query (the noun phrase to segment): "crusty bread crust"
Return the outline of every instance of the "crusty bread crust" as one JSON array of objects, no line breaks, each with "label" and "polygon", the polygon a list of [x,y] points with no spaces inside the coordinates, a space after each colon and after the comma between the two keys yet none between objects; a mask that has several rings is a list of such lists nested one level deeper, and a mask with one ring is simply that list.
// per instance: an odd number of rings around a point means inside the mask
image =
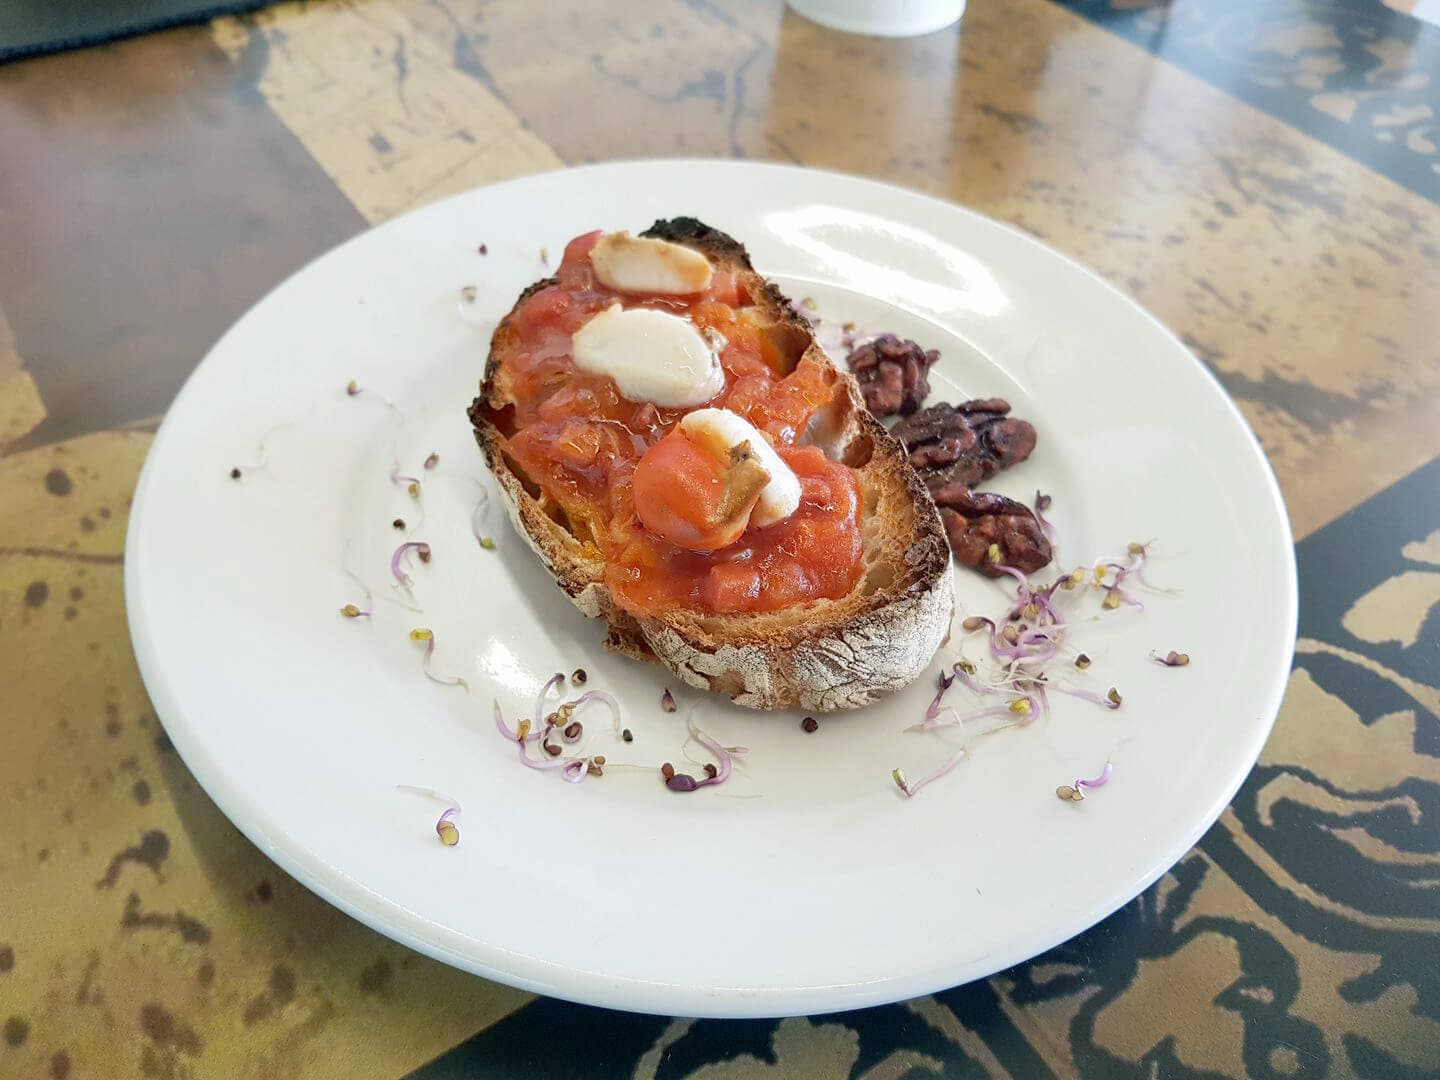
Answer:
[{"label": "crusty bread crust", "polygon": [[[508,380],[499,359],[513,334],[508,317],[495,329],[480,395],[469,409],[478,444],[495,478],[512,522],[576,606],[587,616],[605,619],[609,626],[608,648],[635,658],[658,661],[691,686],[728,695],[739,705],[761,709],[794,707],[816,712],[855,708],[910,683],[923,672],[948,634],[954,605],[950,550],[934,505],[901,446],[865,408],[854,378],[839,371],[843,394],[836,409],[811,435],[828,455],[855,467],[862,488],[863,571],[853,591],[838,600],[823,599],[772,613],[719,615],[684,609],[638,619],[618,606],[604,583],[604,557],[548,516],[513,468],[505,436],[489,422],[488,413],[509,404]],[[716,266],[738,272],[755,302],[773,319],[776,332],[794,335],[807,354],[834,370],[808,325],[778,288],[755,273],[744,248],[732,238],[689,217],[657,222],[643,234],[684,244],[705,254]],[[516,304],[553,281],[548,278],[525,289]]]}]

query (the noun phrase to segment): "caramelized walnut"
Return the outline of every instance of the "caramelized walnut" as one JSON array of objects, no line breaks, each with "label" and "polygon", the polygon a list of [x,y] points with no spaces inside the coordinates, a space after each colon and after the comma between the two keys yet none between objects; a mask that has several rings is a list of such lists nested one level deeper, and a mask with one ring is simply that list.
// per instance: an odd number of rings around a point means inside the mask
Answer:
[{"label": "caramelized walnut", "polygon": [[915,342],[887,332],[853,350],[848,357],[848,364],[860,384],[867,408],[876,416],[908,415],[915,412],[929,392],[928,371],[940,356],[936,350],[925,350]]},{"label": "caramelized walnut", "polygon": [[980,399],[953,405],[943,403],[931,406],[897,423],[891,431],[906,446],[912,464],[932,490],[951,482],[973,487],[1000,471],[1025,460],[1036,447],[1036,431],[1030,423],[1009,416],[1010,404],[1002,399]]},{"label": "caramelized walnut", "polygon": [[931,490],[954,553],[960,562],[990,576],[1000,575],[988,558],[991,545],[998,545],[1001,563],[1029,575],[1047,565],[1052,559],[1052,546],[1030,509],[1018,502],[997,494],[972,491],[962,483],[950,482]]}]

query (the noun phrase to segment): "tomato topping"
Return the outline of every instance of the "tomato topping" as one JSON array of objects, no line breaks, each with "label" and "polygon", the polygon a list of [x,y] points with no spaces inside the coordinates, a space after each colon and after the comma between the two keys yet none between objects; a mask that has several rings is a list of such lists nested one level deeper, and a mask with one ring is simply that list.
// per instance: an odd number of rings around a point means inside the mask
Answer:
[{"label": "tomato topping", "polygon": [[708,295],[714,302],[733,308],[738,308],[747,303],[748,299],[736,275],[729,271],[718,271],[713,276]]},{"label": "tomato topping", "polygon": [[590,253],[603,236],[603,230],[595,230],[572,239],[565,248],[562,260],[561,271],[583,269],[588,267]]},{"label": "tomato topping", "polygon": [[725,464],[694,444],[678,427],[644,453],[636,469],[633,484],[633,501],[639,518],[646,528],[677,547],[704,553],[728,546],[741,538],[760,490],[757,486],[739,504],[726,508]]},{"label": "tomato topping", "polygon": [[[588,256],[602,234],[594,231],[570,241],[553,283],[527,297],[510,316],[496,353],[513,406],[493,418],[508,435],[507,455],[553,515],[606,559],[606,583],[620,606],[640,616],[680,608],[720,613],[773,611],[820,598],[838,598],[849,592],[861,570],[860,491],[854,470],[826,458],[815,446],[796,446],[814,415],[835,400],[837,376],[825,366],[796,354],[795,336],[776,333],[734,273],[717,270],[706,293],[686,299],[620,295],[597,283]],[[750,489],[727,495],[727,465],[694,445],[676,426],[684,411],[623,399],[612,379],[577,370],[570,355],[571,337],[591,316],[615,303],[669,310],[725,337],[720,357],[727,386],[709,405],[732,409],[764,433],[801,482],[801,505],[789,518],[764,528],[749,527]]]}]

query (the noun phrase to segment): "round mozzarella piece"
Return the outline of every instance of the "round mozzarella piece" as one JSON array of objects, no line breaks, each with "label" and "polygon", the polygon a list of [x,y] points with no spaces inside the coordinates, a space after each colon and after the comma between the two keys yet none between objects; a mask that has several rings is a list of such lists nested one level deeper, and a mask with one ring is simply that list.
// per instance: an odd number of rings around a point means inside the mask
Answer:
[{"label": "round mozzarella piece", "polygon": [[680,426],[689,439],[716,457],[727,461],[730,449],[742,443],[749,443],[752,452],[770,477],[750,515],[750,523],[759,527],[768,526],[789,517],[800,506],[801,488],[798,478],[779,456],[764,435],[740,415],[728,409],[705,408],[689,413],[681,419]]},{"label": "round mozzarella piece", "polygon": [[573,337],[572,356],[580,370],[612,377],[625,398],[634,402],[650,402],[663,407],[689,407],[711,400],[725,387],[725,377],[716,351],[688,318],[650,309],[625,309],[618,303],[591,318]]},{"label": "round mozzarella piece", "polygon": [[710,285],[714,273],[709,260],[698,251],[660,239],[633,236],[623,231],[604,235],[590,252],[590,260],[597,279],[608,287],[622,292],[638,294],[689,295],[701,292]]}]

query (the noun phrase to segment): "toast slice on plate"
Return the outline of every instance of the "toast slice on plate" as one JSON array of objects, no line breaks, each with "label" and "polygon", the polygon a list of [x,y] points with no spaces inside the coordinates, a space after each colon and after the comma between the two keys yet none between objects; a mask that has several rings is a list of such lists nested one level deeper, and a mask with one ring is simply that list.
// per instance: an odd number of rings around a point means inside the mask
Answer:
[{"label": "toast slice on plate", "polygon": [[[826,711],[860,707],[917,679],[948,635],[954,604],[949,546],[935,507],[898,441],[867,411],[854,378],[836,367],[814,338],[811,325],[775,285],[756,273],[742,244],[691,217],[658,221],[639,237],[591,235],[572,241],[558,275],[528,286],[494,332],[482,385],[468,415],[514,526],[583,614],[608,622],[608,648],[632,657],[661,663],[689,685],[727,695],[742,707]],[[650,530],[639,476],[655,443],[692,425],[684,417],[717,402],[745,413],[787,462],[795,464],[806,499],[793,520],[757,527],[766,492],[737,491],[736,506],[749,497],[752,517],[735,543],[708,550],[678,547]],[[666,312],[705,328],[725,389],[706,402],[675,405],[672,390],[644,390],[662,405],[634,401],[633,349],[615,361],[613,383],[575,342],[598,312],[618,305]],[[754,465],[743,441],[719,467],[724,486]],[[768,368],[748,377],[771,397],[743,407],[741,381],[758,356]],[[846,490],[853,494],[851,517],[834,508]],[[614,268],[635,248],[641,265]],[[805,478],[813,473],[834,481],[830,490]],[[800,519],[815,514],[814,529]]]}]

